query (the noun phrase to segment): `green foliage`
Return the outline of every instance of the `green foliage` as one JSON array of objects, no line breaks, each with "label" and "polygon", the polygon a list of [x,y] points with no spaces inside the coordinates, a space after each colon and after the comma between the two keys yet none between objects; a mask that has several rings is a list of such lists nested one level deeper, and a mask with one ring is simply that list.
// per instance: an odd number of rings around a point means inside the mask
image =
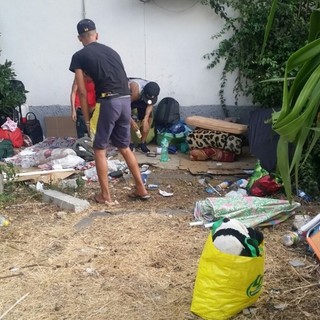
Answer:
[{"label": "green foliage", "polygon": [[0,114],[3,116],[11,116],[13,109],[26,101],[25,90],[23,85],[19,82],[14,80],[16,76],[12,67],[12,62],[6,60],[4,64],[0,64]]},{"label": "green foliage", "polygon": [[11,61],[6,60],[4,64],[0,64],[0,115],[3,119],[7,116],[12,116],[12,112],[14,108],[20,105],[26,101],[25,90],[24,86],[21,82],[16,80],[16,75],[13,69]]},{"label": "green foliage", "polygon": [[[265,30],[272,2],[259,0],[252,1],[246,0],[203,0],[202,3],[210,6],[225,23],[223,29],[211,38],[216,39],[224,37],[217,48],[203,57],[209,60],[208,69],[213,68],[221,62],[225,62],[221,80],[220,99],[223,106],[225,102],[224,89],[227,82],[227,75],[236,72],[237,75],[234,90],[236,105],[238,98],[241,94],[252,98],[253,103],[257,103],[263,107],[280,108],[282,101],[282,95],[283,85],[281,81],[265,82],[263,80],[283,77],[285,69],[285,63],[291,54],[306,43],[308,36],[308,26],[311,10],[315,5],[315,1],[299,0],[284,0],[279,3],[276,10],[268,42],[265,47],[263,57],[261,53]],[[294,75],[292,71],[288,76]]]},{"label": "green foliage", "polygon": [[11,193],[12,195],[12,192],[14,188],[15,183],[14,180],[16,176],[17,172],[16,167],[11,163],[2,163],[4,164],[0,164],[0,175],[2,175],[5,180],[3,193],[1,193],[5,195],[5,198],[8,198]]},{"label": "green foliage", "polygon": [[[295,179],[295,189],[298,189],[299,175],[301,172],[301,165],[306,164],[304,170],[308,171],[308,167],[306,161],[319,141],[320,135],[320,120],[319,116],[320,96],[320,22],[320,9],[314,9],[310,18],[310,31],[307,44],[303,46],[289,56],[286,64],[283,82],[283,93],[281,110],[272,114],[272,122],[273,130],[278,133],[280,137],[277,146],[277,173],[281,176],[287,197],[291,202],[292,198],[292,186],[291,181],[293,172]],[[291,159],[289,155],[289,144],[294,145],[294,153]],[[266,32],[264,43],[268,40],[268,35],[269,29]],[[293,81],[289,80],[289,76],[294,73]],[[278,0],[273,0],[274,4]]]}]

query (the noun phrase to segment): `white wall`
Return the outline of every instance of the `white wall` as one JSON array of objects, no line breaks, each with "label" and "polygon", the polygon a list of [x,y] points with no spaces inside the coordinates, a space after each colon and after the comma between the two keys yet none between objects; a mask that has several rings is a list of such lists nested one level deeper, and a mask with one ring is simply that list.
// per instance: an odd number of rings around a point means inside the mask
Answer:
[{"label": "white wall", "polygon": [[[128,76],[142,77],[158,82],[161,88],[160,98],[167,96],[175,97],[183,106],[202,105],[219,105],[218,91],[222,66],[211,70],[206,69],[207,61],[201,58],[218,44],[209,38],[222,28],[221,21],[209,8],[202,5],[196,0],[151,0],[145,3],[137,0],[0,0],[0,64],[7,60],[11,60],[18,79],[22,80],[28,90],[27,101],[31,106],[69,105],[69,96],[73,75],[68,69],[72,54],[81,48],[81,43],[77,40],[76,23],[85,16],[95,21],[99,35],[99,41],[112,47],[121,55]],[[227,104],[233,104],[232,86],[229,86]]]}]

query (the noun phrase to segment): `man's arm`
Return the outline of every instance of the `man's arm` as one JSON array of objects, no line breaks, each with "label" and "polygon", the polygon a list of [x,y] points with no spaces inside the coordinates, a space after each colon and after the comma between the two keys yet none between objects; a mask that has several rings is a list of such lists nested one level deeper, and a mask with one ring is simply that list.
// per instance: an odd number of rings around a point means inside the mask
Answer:
[{"label": "man's arm", "polygon": [[73,121],[76,121],[76,114],[75,103],[75,99],[78,87],[76,83],[76,82],[75,78],[72,85],[72,89],[70,95],[71,112],[71,117]]},{"label": "man's arm", "polygon": [[90,120],[88,104],[87,99],[87,93],[85,83],[84,74],[82,69],[76,69],[75,72],[75,80],[78,87],[78,92],[82,111],[86,125],[89,126],[89,122]]},{"label": "man's arm", "polygon": [[142,121],[142,124],[143,132],[148,132],[150,130],[151,122],[152,121],[150,121],[153,108],[153,105],[147,105],[147,106],[144,118]]}]

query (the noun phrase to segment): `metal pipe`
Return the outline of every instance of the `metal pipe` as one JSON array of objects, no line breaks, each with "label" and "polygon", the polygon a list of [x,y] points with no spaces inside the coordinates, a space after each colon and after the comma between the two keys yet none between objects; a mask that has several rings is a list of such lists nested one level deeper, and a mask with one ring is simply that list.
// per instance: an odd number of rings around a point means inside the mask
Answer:
[{"label": "metal pipe", "polygon": [[85,19],[86,17],[86,5],[85,0],[82,0],[82,19]]}]

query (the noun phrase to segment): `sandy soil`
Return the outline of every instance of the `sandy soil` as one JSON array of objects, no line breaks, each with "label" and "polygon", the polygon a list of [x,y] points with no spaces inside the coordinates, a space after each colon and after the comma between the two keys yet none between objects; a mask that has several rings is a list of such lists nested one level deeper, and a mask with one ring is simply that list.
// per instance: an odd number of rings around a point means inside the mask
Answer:
[{"label": "sandy soil", "polygon": [[[113,319],[151,319],[156,320],[181,319],[194,320],[199,318],[190,312],[194,284],[199,258],[210,230],[202,227],[190,227],[189,223],[193,220],[193,209],[196,202],[210,196],[199,182],[199,176],[193,176],[186,171],[151,168],[152,172],[147,183],[157,183],[162,190],[173,193],[173,197],[162,197],[157,190],[151,192],[152,198],[146,202],[129,200],[127,195],[132,187],[130,181],[120,178],[111,182],[113,195],[120,205],[110,210],[103,205],[97,204],[90,200],[99,187],[96,182],[87,183],[79,191],[63,190],[82,199],[89,199],[91,207],[82,213],[68,213],[51,204],[42,203],[40,196],[24,185],[16,185],[12,193],[15,197],[1,209],[3,214],[8,216],[11,222],[10,226],[0,228],[0,250],[1,254],[0,271],[0,319],[16,320],[61,319],[90,319],[94,320]],[[319,264],[303,242],[292,248],[284,247],[280,241],[281,236],[292,227],[293,217],[281,224],[262,229],[265,237],[266,260],[263,292],[249,314],[241,312],[235,319],[320,319],[320,271]],[[316,215],[319,209],[317,205],[304,203],[297,213]],[[291,266],[293,261],[302,262],[302,267]],[[224,177],[215,177],[219,182]]]}]

